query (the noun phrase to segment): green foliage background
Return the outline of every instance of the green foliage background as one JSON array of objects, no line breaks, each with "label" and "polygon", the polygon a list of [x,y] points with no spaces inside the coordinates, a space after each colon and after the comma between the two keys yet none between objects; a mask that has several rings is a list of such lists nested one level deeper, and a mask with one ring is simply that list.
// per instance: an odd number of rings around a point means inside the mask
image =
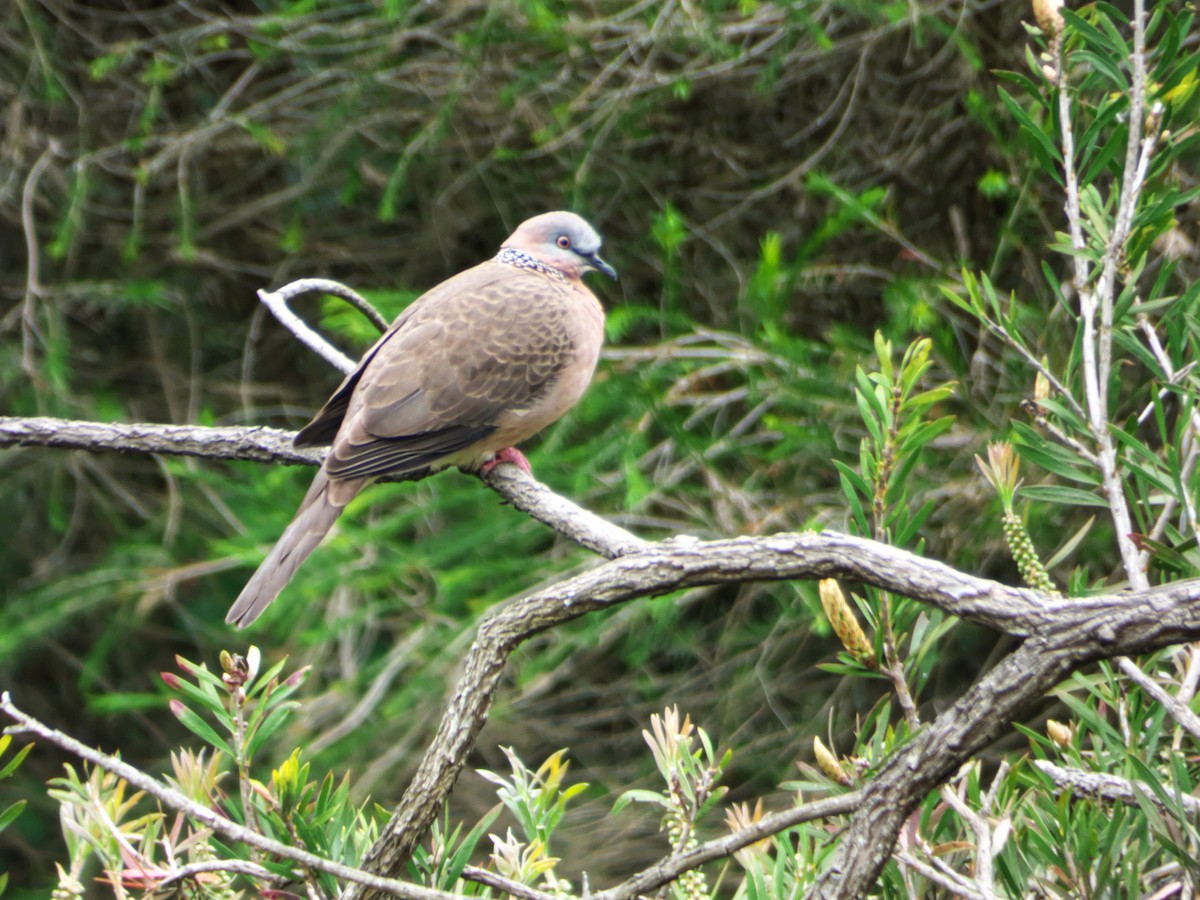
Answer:
[{"label": "green foliage background", "polygon": [[[717,536],[851,524],[833,458],[855,461],[864,429],[854,401],[855,367],[871,359],[876,328],[901,345],[928,334],[938,379],[962,384],[938,411],[958,418],[905,476],[913,510],[933,501],[919,535],[926,553],[977,573],[1015,581],[995,502],[970,461],[1033,389],[984,330],[944,295],[968,268],[1011,290],[1045,291],[1043,241],[1061,219],[1061,197],[990,70],[1023,67],[1025,6],[992,2],[680,3],[453,2],[110,4],[15,0],[0,7],[0,96],[7,111],[0,163],[0,412],[103,420],[299,426],[340,379],[260,310],[253,291],[301,276],[333,276],[365,292],[390,316],[427,286],[489,255],[520,219],[548,208],[575,208],[600,228],[622,281],[598,286],[609,312],[609,350],[585,402],[531,448],[535,473],[558,491],[643,534]],[[31,713],[134,761],[152,765],[181,739],[157,675],[177,652],[202,661],[247,643],[223,625],[224,610],[298,504],[311,472],[259,466],[24,449],[5,452],[0,502],[12,518],[0,552],[0,680]],[[565,745],[593,787],[573,817],[593,877],[655,851],[638,843],[658,822],[621,832],[606,816],[615,792],[651,774],[638,734],[650,711],[678,701],[734,754],[733,797],[762,794],[790,775],[816,734],[846,734],[883,689],[814,666],[834,652],[812,585],[702,590],[634,605],[545,636],[520,652],[474,763],[502,769],[502,743],[534,761]],[[390,803],[427,741],[477,617],[495,603],[591,559],[495,500],[475,479],[452,472],[416,485],[379,486],[366,493],[251,636],[267,658],[313,665],[299,717],[279,747],[304,746],[322,765],[355,771],[354,790]],[[41,787],[62,761],[39,751],[21,769],[33,808],[2,836],[13,885],[49,883],[58,827]],[[1001,651],[991,635],[959,628],[943,636],[920,699],[934,709]],[[308,308],[352,352],[372,338],[362,321],[332,300]],[[1048,504],[1029,523],[1035,539],[1055,547],[1080,521]],[[1100,521],[1086,538],[1093,574],[1118,565],[1108,524]],[[464,781],[454,801],[476,815],[492,802],[482,779]]]}]

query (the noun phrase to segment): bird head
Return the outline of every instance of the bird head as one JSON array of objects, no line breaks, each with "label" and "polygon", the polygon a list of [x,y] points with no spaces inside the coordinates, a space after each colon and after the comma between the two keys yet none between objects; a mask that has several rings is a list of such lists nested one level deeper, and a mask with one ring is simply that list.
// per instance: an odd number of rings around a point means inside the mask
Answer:
[{"label": "bird head", "polygon": [[594,228],[580,216],[566,211],[555,211],[539,215],[524,221],[502,245],[502,249],[514,249],[530,254],[545,264],[562,272],[570,278],[579,279],[588,271],[597,271],[616,280],[616,271],[598,255],[602,242]]}]

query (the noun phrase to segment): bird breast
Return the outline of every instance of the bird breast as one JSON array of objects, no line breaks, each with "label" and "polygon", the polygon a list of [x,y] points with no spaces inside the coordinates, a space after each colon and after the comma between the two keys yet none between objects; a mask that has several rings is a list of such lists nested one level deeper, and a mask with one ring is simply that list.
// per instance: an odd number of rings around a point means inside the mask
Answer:
[{"label": "bird breast", "polygon": [[572,290],[567,302],[573,306],[564,317],[569,329],[569,353],[572,357],[565,365],[550,352],[544,362],[547,368],[557,368],[561,372],[528,407],[508,409],[497,421],[497,429],[485,442],[487,454],[515,445],[537,433],[558,419],[576,404],[590,383],[598,360],[604,334],[604,314],[602,308],[589,290]]}]

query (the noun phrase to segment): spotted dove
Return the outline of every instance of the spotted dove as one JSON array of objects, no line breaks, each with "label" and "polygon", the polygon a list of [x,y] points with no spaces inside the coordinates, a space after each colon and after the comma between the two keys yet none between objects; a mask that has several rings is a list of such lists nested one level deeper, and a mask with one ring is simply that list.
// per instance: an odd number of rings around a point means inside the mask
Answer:
[{"label": "spotted dove", "polygon": [[523,222],[502,245],[498,255],[437,285],[407,307],[295,440],[296,447],[332,445],[298,512],[232,606],[225,620],[242,628],[254,621],[281,592],[305,558],[316,548],[347,504],[376,477],[395,474],[424,475],[452,465],[476,471],[506,460],[529,467],[514,446],[555,421],[576,403],[592,378],[602,341],[604,313],[581,277],[596,270],[615,279],[615,270],[598,256],[602,240],[582,217],[562,211],[542,214]]}]

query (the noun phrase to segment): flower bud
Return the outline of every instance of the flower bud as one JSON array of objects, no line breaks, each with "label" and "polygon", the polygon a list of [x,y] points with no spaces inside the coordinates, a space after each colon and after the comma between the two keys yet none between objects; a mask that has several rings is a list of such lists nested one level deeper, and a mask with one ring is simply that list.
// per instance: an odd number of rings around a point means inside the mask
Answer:
[{"label": "flower bud", "polygon": [[1043,401],[1047,400],[1050,395],[1050,383],[1044,372],[1040,370],[1036,373],[1034,387],[1034,402],[1041,407]]},{"label": "flower bud", "polygon": [[1046,728],[1047,735],[1055,744],[1061,748],[1065,748],[1070,745],[1072,737],[1072,731],[1070,727],[1052,719],[1047,721]]},{"label": "flower bud", "polygon": [[846,599],[844,593],[835,579],[822,579],[819,583],[819,594],[823,608],[832,628],[849,654],[862,665],[873,668],[876,664],[874,648],[864,633]]},{"label": "flower bud", "polygon": [[814,737],[813,742],[814,756],[821,770],[829,777],[843,786],[851,785],[851,779],[842,766],[836,755],[825,746],[819,737]]}]

